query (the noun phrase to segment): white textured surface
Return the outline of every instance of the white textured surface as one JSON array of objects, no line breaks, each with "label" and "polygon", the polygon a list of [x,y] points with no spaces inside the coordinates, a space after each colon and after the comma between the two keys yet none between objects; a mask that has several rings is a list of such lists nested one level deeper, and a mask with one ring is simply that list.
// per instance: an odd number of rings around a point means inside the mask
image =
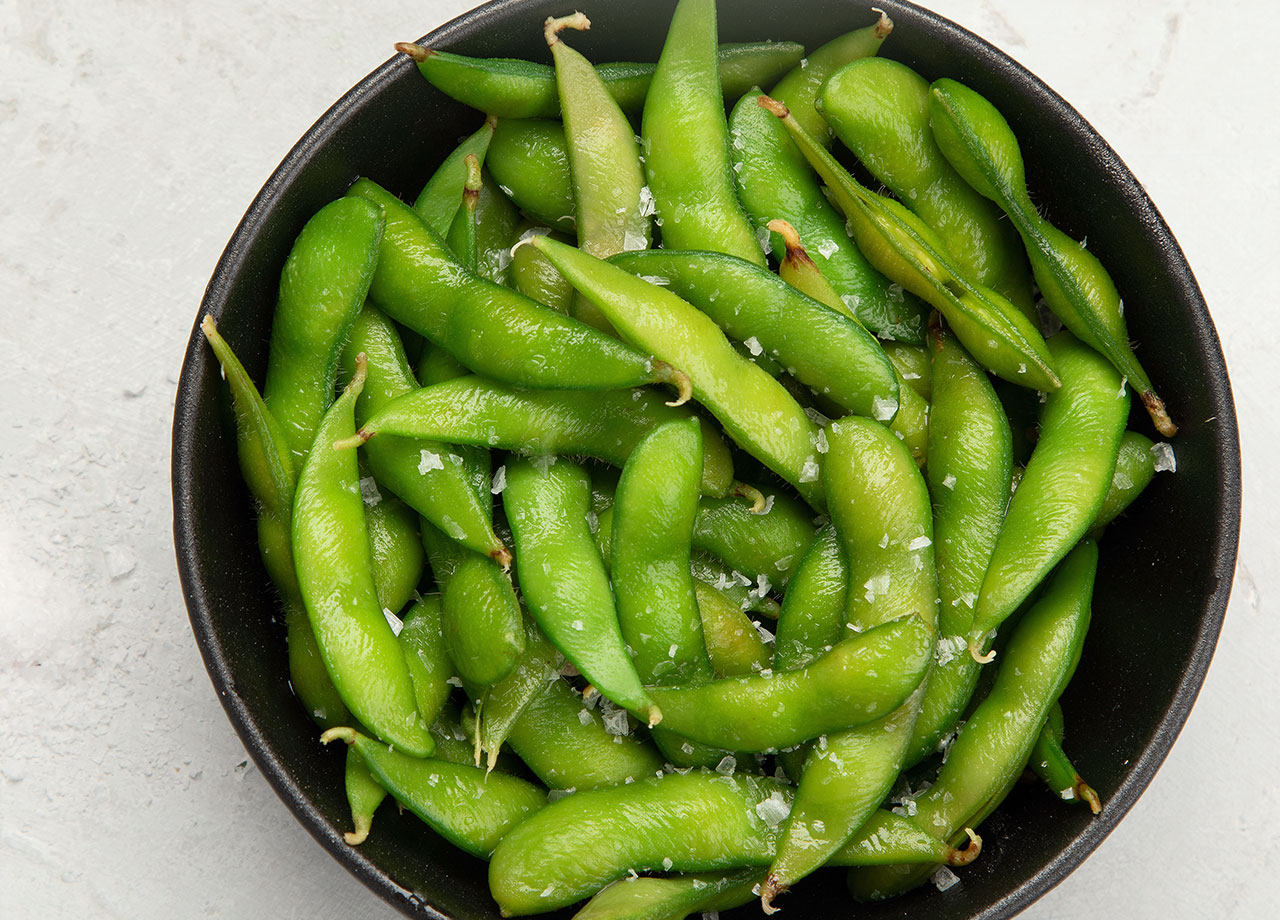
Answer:
[{"label": "white textured surface", "polygon": [[[420,34],[469,7],[468,0],[385,3],[355,17],[351,3],[263,4],[255,0],[191,3],[0,0],[0,143],[6,162],[0,228],[0,704],[0,914],[16,917],[391,917],[395,915],[316,846],[252,767],[218,704],[192,640],[175,573],[170,531],[168,444],[174,385],[197,303],[219,253],[253,195],[288,148],[335,98],[387,57],[390,41]],[[938,0],[933,7],[995,42],[1056,88],[1098,128],[1144,182],[1183,246],[1210,303],[1232,372],[1245,449],[1246,514],[1235,593],[1214,664],[1191,720],[1151,788],[1102,848],[1025,917],[1246,918],[1268,916],[1280,863],[1280,688],[1274,596],[1280,592],[1277,433],[1270,411],[1280,327],[1275,305],[1278,131],[1273,89],[1280,14],[1261,0],[1209,7],[1186,0],[1028,4],[1007,0]]]}]

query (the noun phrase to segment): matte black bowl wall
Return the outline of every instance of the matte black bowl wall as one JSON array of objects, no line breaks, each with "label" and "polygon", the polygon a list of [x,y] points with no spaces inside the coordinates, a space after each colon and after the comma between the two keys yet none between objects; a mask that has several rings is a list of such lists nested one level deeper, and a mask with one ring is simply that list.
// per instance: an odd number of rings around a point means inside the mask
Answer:
[{"label": "matte black bowl wall", "polygon": [[[882,51],[932,78],[951,75],[984,93],[1003,111],[1022,141],[1032,193],[1062,229],[1083,238],[1109,268],[1127,301],[1129,325],[1142,359],[1182,430],[1175,441],[1178,473],[1158,476],[1146,494],[1106,535],[1091,632],[1078,673],[1064,701],[1071,754],[1107,804],[1101,816],[1060,803],[1035,785],[1019,788],[983,828],[985,852],[947,893],[928,888],[856,913],[865,918],[917,917],[924,908],[936,919],[1011,916],[1064,877],[1106,836],[1150,781],[1189,712],[1214,648],[1232,579],[1239,520],[1239,454],[1233,406],[1220,346],[1192,274],[1159,214],[1114,152],[1063,100],[1002,53],[959,27],[915,6],[880,0],[897,25]],[[259,562],[250,500],[240,480],[219,369],[196,330],[188,346],[175,411],[173,451],[174,519],[178,562],[194,632],[223,705],[255,762],[302,823],[341,863],[387,900],[409,914],[474,919],[499,917],[487,891],[486,865],[443,843],[414,819],[383,808],[370,839],[357,849],[344,844],[339,833],[349,822],[342,786],[342,752],[318,747],[316,730],[290,692],[278,602]],[[366,78],[326,113],[287,156],[250,207],[215,270],[199,314],[211,313],[256,380],[261,380],[278,276],[294,237],[312,214],[364,174],[410,200],[460,136],[476,129],[482,117],[439,94],[400,55]],[[545,16],[580,7],[594,24],[573,43],[593,60],[657,60],[674,0],[622,3],[611,0],[498,0],[428,35],[426,45],[465,53],[549,59],[540,27]],[[790,5],[758,0],[720,0],[720,34],[723,41],[798,40],[811,49],[841,32],[872,22],[871,0],[804,0]],[[783,905],[794,920],[852,913],[841,872],[831,872],[797,887]]]}]

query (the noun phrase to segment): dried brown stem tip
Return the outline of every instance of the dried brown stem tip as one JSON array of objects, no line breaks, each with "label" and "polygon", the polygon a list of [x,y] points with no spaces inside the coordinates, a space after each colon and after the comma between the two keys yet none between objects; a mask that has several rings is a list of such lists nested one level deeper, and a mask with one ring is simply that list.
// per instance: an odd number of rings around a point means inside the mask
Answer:
[{"label": "dried brown stem tip", "polygon": [[1077,778],[1075,789],[1077,797],[1087,803],[1093,815],[1099,815],[1102,809],[1102,804],[1097,792],[1081,778]]},{"label": "dried brown stem tip", "polygon": [[416,43],[402,42],[398,42],[394,44],[395,51],[405,54],[419,64],[435,53],[434,51]]},{"label": "dried brown stem tip", "polygon": [[1140,394],[1141,401],[1148,412],[1157,430],[1165,437],[1172,437],[1177,434],[1178,429],[1169,416],[1163,402],[1154,391],[1148,390]]},{"label": "dried brown stem tip", "polygon": [[880,14],[880,18],[875,26],[875,34],[877,38],[884,39],[892,32],[894,26],[893,22],[890,18],[882,9],[873,7],[872,11]]},{"label": "dried brown stem tip", "polygon": [[970,641],[968,645],[968,650],[974,661],[980,664],[987,664],[994,660],[997,654],[994,649],[988,651],[985,655],[981,653],[981,644],[976,641]]},{"label": "dried brown stem tip", "polygon": [[512,555],[509,549],[504,545],[500,545],[498,548],[490,552],[490,557],[500,565],[504,572],[508,572],[512,563]]},{"label": "dried brown stem tip", "polygon": [[574,12],[573,14],[563,17],[548,17],[544,25],[544,36],[548,45],[553,45],[560,41],[558,34],[564,27],[582,31],[590,29],[590,22],[586,15],[580,12]]},{"label": "dried brown stem tip", "polygon": [[769,230],[778,234],[782,237],[785,247],[785,259],[793,263],[804,264],[813,264],[812,260],[808,255],[796,230],[788,221],[779,218],[771,220],[766,226]]},{"label": "dried brown stem tip", "polygon": [[982,838],[976,834],[972,828],[965,827],[964,830],[970,840],[964,849],[952,848],[947,857],[947,864],[954,866],[963,866],[972,863],[980,854],[982,847]]},{"label": "dried brown stem tip", "polygon": [[766,510],[767,500],[765,496],[759,489],[741,482],[734,482],[731,491],[732,496],[745,498],[751,502],[750,513],[761,514]]},{"label": "dried brown stem tip", "polygon": [[758,99],[758,104],[776,116],[784,119],[790,116],[790,112],[786,105],[779,101],[767,95],[762,94]]},{"label": "dried brown stem tip", "polygon": [[691,380],[688,374],[666,362],[654,359],[652,363],[654,378],[654,382],[668,383],[677,389],[677,399],[670,401],[666,401],[666,405],[674,407],[682,405],[689,401],[692,397],[692,387]]},{"label": "dried brown stem tip", "polygon": [[786,891],[785,887],[781,886],[778,879],[774,874],[770,873],[760,888],[761,909],[765,915],[773,915],[781,909],[773,906],[773,899]]}]

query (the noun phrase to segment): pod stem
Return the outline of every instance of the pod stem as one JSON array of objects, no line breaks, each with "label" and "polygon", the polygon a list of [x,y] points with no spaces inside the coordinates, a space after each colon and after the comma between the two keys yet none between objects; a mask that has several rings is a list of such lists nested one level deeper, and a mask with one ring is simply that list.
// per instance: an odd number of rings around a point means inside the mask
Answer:
[{"label": "pod stem", "polygon": [[993,649],[984,654],[981,651],[981,642],[978,640],[970,640],[968,644],[968,652],[976,663],[986,665],[995,659],[997,655],[996,651]]},{"label": "pod stem", "polygon": [[757,100],[759,105],[781,119],[785,119],[790,116],[790,112],[787,106],[783,103],[765,94],[761,94]]},{"label": "pod stem", "polygon": [[751,502],[750,513],[761,514],[765,512],[767,505],[767,498],[760,490],[753,486],[734,480],[730,490],[730,495],[747,499]]},{"label": "pod stem", "polygon": [[880,14],[880,18],[875,25],[875,37],[882,40],[888,37],[893,30],[894,24],[892,20],[883,9],[872,7],[871,10]]},{"label": "pod stem", "polygon": [[1087,803],[1093,815],[1099,815],[1102,809],[1102,804],[1098,793],[1086,782],[1081,777],[1077,776],[1075,787],[1077,797]]},{"label": "pod stem", "polygon": [[513,557],[509,549],[503,544],[499,542],[499,546],[489,552],[489,557],[499,564],[502,568],[504,572],[509,572],[512,562]]},{"label": "pod stem", "polygon": [[781,909],[772,905],[774,898],[786,891],[786,887],[781,885],[777,876],[770,872],[760,887],[760,899],[762,912],[767,915],[773,915]]},{"label": "pod stem", "polygon": [[581,31],[590,29],[590,22],[586,15],[580,12],[575,12],[565,17],[548,17],[544,24],[544,36],[549,47],[553,46],[560,41],[558,34],[563,28],[569,28]]},{"label": "pod stem", "polygon": [[652,359],[652,372],[654,376],[654,382],[669,383],[677,389],[677,396],[676,400],[665,402],[669,406],[676,407],[684,404],[692,398],[692,387],[691,380],[688,374],[668,363],[657,359]]},{"label": "pod stem", "polygon": [[418,63],[421,63],[437,52],[416,43],[406,42],[397,42],[394,46],[395,50],[408,56]]},{"label": "pod stem", "polygon": [[362,843],[368,838],[371,828],[371,821],[367,816],[363,816],[356,820],[353,831],[344,833],[344,841],[349,845],[356,846]]},{"label": "pod stem", "polygon": [[353,435],[349,437],[336,440],[334,443],[334,449],[339,450],[344,450],[357,448],[373,438],[377,434],[376,430],[371,430],[366,427],[360,429]]},{"label": "pod stem", "polygon": [[1139,394],[1142,402],[1158,431],[1165,437],[1174,437],[1179,430],[1168,414],[1163,402],[1153,390],[1144,390]]},{"label": "pod stem", "polygon": [[335,740],[342,740],[348,745],[353,744],[356,738],[357,734],[353,728],[347,727],[335,727],[329,729],[322,733],[319,740],[323,744],[328,744]]},{"label": "pod stem", "polygon": [[794,265],[813,266],[813,270],[818,269],[804,247],[798,233],[792,225],[785,220],[778,218],[768,222],[767,229],[780,235],[784,241],[785,249],[784,261]]},{"label": "pod stem", "polygon": [[946,861],[949,866],[964,866],[973,862],[980,854],[982,847],[982,839],[970,826],[963,828],[969,839],[968,844],[962,849],[951,848]]}]

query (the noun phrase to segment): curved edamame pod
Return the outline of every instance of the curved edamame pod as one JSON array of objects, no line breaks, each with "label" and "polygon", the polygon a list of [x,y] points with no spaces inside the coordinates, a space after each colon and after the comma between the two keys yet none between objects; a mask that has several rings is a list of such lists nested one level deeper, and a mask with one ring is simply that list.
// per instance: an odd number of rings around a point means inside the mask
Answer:
[{"label": "curved edamame pod", "polygon": [[588,904],[574,915],[573,920],[682,920],[692,914],[709,915],[747,903],[754,898],[753,890],[764,876],[758,867],[719,872],[681,875],[670,877],[625,877],[607,886],[592,897]]},{"label": "curved edamame pod", "polygon": [[537,461],[519,460],[508,463],[504,505],[516,545],[516,560],[523,596],[543,632],[598,690],[615,703],[643,715],[651,725],[657,724],[663,715],[645,689],[625,648],[607,573],[587,523],[590,500],[590,479],[580,467],[565,459],[553,457]]},{"label": "curved edamame pod", "polygon": [[512,259],[510,248],[521,218],[515,206],[497,186],[496,182],[486,169],[482,169],[480,190],[476,203],[476,228],[478,259],[478,272],[481,277],[500,285],[508,285],[510,277]]},{"label": "curved edamame pod", "polygon": [[435,746],[417,709],[413,684],[400,646],[378,603],[370,569],[372,564],[355,454],[332,449],[333,442],[354,430],[354,405],[365,378],[364,362],[357,361],[357,370],[343,394],[325,416],[317,432],[317,441],[299,475],[293,506],[292,546],[299,587],[325,666],[344,703],[361,722],[387,742],[415,756],[428,756]]},{"label": "curved edamame pod", "polygon": [[927,402],[931,397],[931,364],[929,350],[925,347],[890,341],[882,341],[881,345],[900,376],[900,382],[904,382]]},{"label": "curved edamame pod", "polygon": [[897,617],[910,616],[924,635],[928,650],[912,693],[901,698],[900,705],[882,711],[876,720],[820,739],[809,752],[778,853],[760,896],[766,912],[775,896],[822,865],[855,832],[891,788],[903,763],[927,682],[922,685],[935,655],[937,599],[930,497],[923,478],[905,445],[882,425],[852,415],[829,425],[826,486],[832,521],[848,562],[847,624],[853,631],[874,630]]},{"label": "curved edamame pod", "polygon": [[1034,324],[999,294],[966,277],[948,253],[944,242],[919,218],[896,201],[873,193],[855,181],[823,146],[802,130],[792,115],[776,101],[762,96],[759,103],[781,118],[796,143],[827,186],[836,205],[849,220],[850,232],[872,265],[940,310],[972,355],[995,374],[1019,385],[1041,390],[1053,390],[1060,384],[1042,338]]},{"label": "curved edamame pod", "polygon": [[609,389],[666,381],[682,385],[683,374],[668,365],[641,355],[613,338],[528,299],[517,292],[470,273],[452,258],[441,241],[411,208],[368,179],[360,179],[348,193],[349,197],[366,199],[382,206],[387,218],[369,296],[392,318],[417,332],[475,371],[513,385],[564,388]]},{"label": "curved edamame pod", "polygon": [[457,260],[469,271],[474,273],[478,271],[478,248],[476,210],[482,182],[480,159],[473,154],[467,154],[463,161],[467,170],[462,195],[462,205],[457,211],[445,237],[446,244]]},{"label": "curved edamame pod", "polygon": [[666,249],[617,255],[609,261],[654,284],[660,284],[710,317],[730,336],[770,355],[798,380],[850,412],[887,421],[897,414],[899,399],[896,371],[873,336],[857,321],[818,302],[764,268],[727,254],[704,252],[682,252]]},{"label": "curved edamame pod", "polygon": [[[436,51],[413,43],[396,43],[396,49],[412,58],[425,78],[448,96],[479,110],[503,118],[555,118],[561,115],[554,70],[546,65],[522,60],[473,58],[447,52]],[[803,47],[793,42],[763,42],[719,45],[717,56],[720,81],[725,99],[734,100],[755,84],[768,85],[801,62]],[[629,115],[640,114],[656,66],[651,63],[612,62],[595,67],[603,83],[622,110]]]},{"label": "curved edamame pod", "polygon": [[463,686],[476,708],[478,714],[475,735],[475,763],[481,766],[481,752],[487,755],[487,769],[494,769],[504,744],[529,705],[547,692],[550,684],[559,680],[564,659],[557,648],[548,641],[534,622],[528,620],[524,625],[524,650],[510,674],[490,686],[463,680]]},{"label": "curved edamame pod", "polygon": [[1009,616],[1079,540],[1093,523],[1112,483],[1118,451],[1129,413],[1129,399],[1119,374],[1104,357],[1064,330],[1050,339],[1049,346],[1062,378],[1062,389],[1048,395],[1042,411],[1040,436],[1017,490],[1012,497],[980,591],[968,637],[971,651],[976,655],[988,634]]},{"label": "curved edamame pod", "polygon": [[1030,273],[1017,231],[1004,219],[1001,210],[967,184],[941,153],[930,129],[929,83],[904,64],[887,59],[865,58],[841,68],[822,86],[817,108],[838,137],[879,181],[883,182],[902,203],[936,231],[959,266],[970,277],[1004,296],[1031,320],[1036,321]]},{"label": "curved edamame pod", "polygon": [[1032,749],[1027,765],[1060,800],[1086,804],[1094,816],[1101,812],[1102,804],[1097,792],[1082,778],[1063,749],[1064,719],[1060,704],[1054,703]]},{"label": "curved edamame pod", "polygon": [[809,665],[787,672],[769,672],[720,680],[693,687],[647,687],[647,692],[664,714],[664,728],[696,741],[726,750],[761,752],[788,748],[818,736],[876,720],[899,707],[924,678],[934,653],[933,629],[919,616],[909,615],[843,640]]},{"label": "curved edamame pod", "polygon": [[[758,229],[777,219],[785,220],[815,245],[815,256],[841,299],[840,311],[855,317],[871,331],[883,337],[918,343],[923,342],[925,306],[871,266],[850,238],[842,217],[825,197],[817,178],[779,120],[758,105],[761,94],[756,87],[739,101],[730,115],[731,147],[735,184],[744,207]],[[770,238],[770,247],[775,257],[781,254],[786,241],[776,230]]]},{"label": "curved edamame pod", "polygon": [[576,207],[565,127],[559,120],[539,119],[500,119],[497,124],[487,162],[488,168],[502,191],[526,214],[562,232],[573,235],[576,231]]},{"label": "curved edamame pod", "polygon": [[574,298],[574,289],[554,268],[546,258],[533,247],[518,244],[527,237],[539,233],[555,233],[550,228],[525,222],[518,229],[516,238],[511,241],[511,269],[512,283],[520,293],[562,314],[571,315]]},{"label": "curved edamame pod", "polygon": [[764,267],[766,263],[761,247],[734,191],[730,163],[728,130],[715,58],[717,21],[714,0],[679,0],[644,105],[641,132],[645,168],[665,246],[683,250],[708,250],[733,254]]},{"label": "curved edamame pod", "polygon": [[[418,438],[426,437],[454,444],[473,444],[538,454],[585,454],[621,467],[641,438],[660,423],[690,417],[689,410],[666,405],[657,394],[646,390],[569,391],[516,389],[473,376],[438,383],[400,397],[369,418],[355,437],[343,447],[366,443],[377,435]],[[713,425],[703,424],[703,460],[702,489],[705,495],[724,496],[732,485],[732,460],[729,449]]]},{"label": "curved edamame pod", "polygon": [[1143,491],[1155,475],[1155,458],[1152,450],[1154,446],[1150,439],[1137,432],[1127,431],[1122,436],[1117,455],[1116,467],[1111,484],[1090,530],[1091,535],[1098,536],[1104,527],[1125,510]]},{"label": "curved edamame pod", "polygon": [[774,664],[779,671],[789,671],[810,664],[831,647],[844,638],[847,606],[848,567],[834,527],[829,523],[821,529],[804,555],[784,595],[777,628]]},{"label": "curved edamame pod", "polygon": [[377,599],[381,609],[396,613],[403,609],[414,594],[421,580],[425,562],[419,531],[419,516],[394,496],[382,496],[368,477],[362,476],[360,482],[373,567],[372,571]]},{"label": "curved edamame pod", "polygon": [[708,658],[715,676],[721,678],[755,673],[768,669],[774,653],[763,640],[753,621],[731,600],[723,593],[705,582],[695,579],[694,586]]},{"label": "curved edamame pod", "polygon": [[413,684],[418,710],[424,721],[434,725],[449,698],[451,687],[447,680],[454,675],[454,668],[445,651],[441,626],[441,598],[437,595],[429,595],[419,599],[403,617],[403,627],[397,637],[406,661]]},{"label": "curved edamame pod", "polygon": [[685,362],[695,398],[717,418],[732,439],[793,486],[812,506],[823,507],[820,465],[815,447],[818,430],[802,409],[776,380],[737,353],[713,320],[671,292],[636,277],[621,268],[541,235],[529,242],[545,254],[577,290],[598,306],[623,338],[654,350],[665,361],[672,357]]},{"label": "curved edamame pod", "polygon": [[[1097,562],[1097,545],[1086,539],[1062,562],[1044,594],[1020,620],[1004,652],[991,692],[969,717],[951,748],[935,784],[915,801],[917,824],[949,841],[964,827],[974,827],[996,808],[1023,769],[1050,710],[1073,673],[1090,619],[1090,607]],[[856,898],[880,899],[910,888],[927,878],[934,867],[891,866],[861,870],[850,873],[849,884]]]},{"label": "curved edamame pod", "polygon": [[939,600],[939,654],[923,699],[905,762],[909,768],[934,752],[942,738],[953,729],[974,691],[979,665],[965,650],[973,613],[1009,501],[1012,470],[1012,436],[1008,420],[986,373],[970,358],[954,337],[938,327],[932,330],[934,397],[931,409],[930,447],[927,477],[933,504],[934,548]]},{"label": "curved edamame pod", "polygon": [[772,88],[771,95],[792,110],[800,124],[807,132],[816,137],[830,139],[830,129],[815,105],[824,84],[843,67],[856,60],[875,56],[883,42],[892,33],[893,21],[882,11],[878,11],[880,16],[876,23],[841,35],[816,49]]},{"label": "curved edamame pod", "polygon": [[[578,793],[553,803],[508,833],[493,853],[489,874],[491,892],[506,917],[541,913],[570,905],[633,870],[699,872],[767,863],[773,856],[779,822],[790,804],[791,786],[762,777],[696,771],[651,777],[633,783]],[[893,860],[971,860],[970,852],[954,850],[909,819],[881,810],[874,813],[859,834],[832,857],[832,865],[878,865]]]},{"label": "curved edamame pod", "polygon": [[343,833],[344,840],[348,845],[356,846],[364,842],[368,837],[375,811],[387,795],[386,790],[379,784],[358,752],[354,747],[348,747],[344,775],[344,786],[352,816],[353,831]]},{"label": "curved edamame pod", "polygon": [[322,743],[341,740],[356,749],[380,785],[449,842],[475,856],[488,858],[504,835],[528,816],[544,806],[546,799],[544,792],[532,784],[516,777],[437,759],[411,757],[348,728],[333,728],[321,735]]},{"label": "curved edamame pod", "polygon": [[771,583],[786,586],[815,537],[812,509],[782,491],[771,491],[765,498],[764,508],[758,511],[738,497],[720,498],[703,497],[699,502],[693,527],[692,548],[711,553],[745,575],[756,580],[758,592],[767,591]]},{"label": "curved edamame pod", "polygon": [[464,140],[450,153],[428,181],[412,207],[437,236],[444,237],[448,234],[463,198],[465,185],[469,172],[465,157],[471,155],[476,157],[478,166],[483,167],[488,149],[495,132],[496,118],[486,117],[484,124],[472,135]]},{"label": "curved edamame pod", "polygon": [[937,80],[930,89],[931,124],[939,147],[961,176],[981,194],[999,204],[1021,235],[1037,282],[1047,305],[1079,339],[1104,355],[1137,391],[1157,430],[1169,438],[1178,432],[1130,345],[1120,295],[1105,268],[1093,254],[1040,216],[1027,193],[1023,163],[1017,140],[1006,120],[986,98],[952,79]]}]

